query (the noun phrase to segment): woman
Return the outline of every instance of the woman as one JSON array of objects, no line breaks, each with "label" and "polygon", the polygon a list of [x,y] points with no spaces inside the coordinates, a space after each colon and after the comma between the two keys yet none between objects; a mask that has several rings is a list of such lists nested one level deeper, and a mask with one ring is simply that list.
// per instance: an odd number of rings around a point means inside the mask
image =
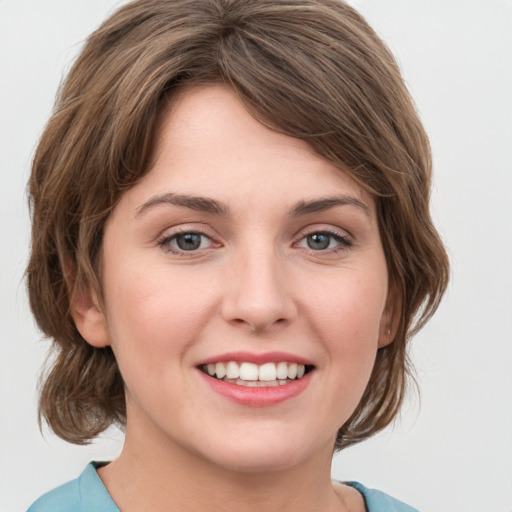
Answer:
[{"label": "woman", "polygon": [[126,427],[125,446],[115,462],[90,464],[80,478],[42,497],[29,510],[199,510],[206,507],[222,510],[412,510],[388,496],[355,483],[331,483],[330,472],[332,453],[385,429],[400,410],[408,372],[406,341],[434,312],[446,286],[449,263],[430,218],[428,205],[431,165],[428,142],[392,56],[365,21],[351,8],[336,0],[292,1],[140,0],[124,6],[92,34],[67,79],[35,155],[30,186],[33,214],[33,239],[28,281],[32,309],[43,332],[53,339],[58,353],[41,390],[40,413],[57,435],[73,443],[87,443],[113,423]]}]

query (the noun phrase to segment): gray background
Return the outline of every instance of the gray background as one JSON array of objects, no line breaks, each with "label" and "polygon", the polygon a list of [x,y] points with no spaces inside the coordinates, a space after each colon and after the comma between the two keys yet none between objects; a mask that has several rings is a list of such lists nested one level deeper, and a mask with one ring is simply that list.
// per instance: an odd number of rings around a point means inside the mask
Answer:
[{"label": "gray background", "polygon": [[[449,292],[433,321],[415,338],[413,354],[422,392],[421,403],[412,395],[395,427],[335,457],[333,477],[356,480],[387,491],[425,512],[512,512],[512,278],[512,0],[352,0],[352,4],[364,14],[397,55],[431,138],[435,162],[434,217],[448,247],[453,267]],[[23,511],[39,494],[77,475],[89,460],[112,459],[122,446],[119,432],[109,431],[100,441],[86,448],[69,445],[46,432],[42,438],[36,420],[36,379],[47,350],[29,314],[23,280],[29,236],[29,221],[24,193],[34,146],[50,113],[57,86],[84,39],[119,2],[101,0],[0,0],[0,487],[0,512]]]}]

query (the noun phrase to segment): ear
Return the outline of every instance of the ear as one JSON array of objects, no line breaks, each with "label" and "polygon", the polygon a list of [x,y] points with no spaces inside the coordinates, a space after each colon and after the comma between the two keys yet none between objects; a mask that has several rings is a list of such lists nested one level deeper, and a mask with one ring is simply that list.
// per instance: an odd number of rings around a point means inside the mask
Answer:
[{"label": "ear", "polygon": [[71,302],[71,314],[78,330],[84,339],[91,345],[95,347],[102,348],[110,345],[110,339],[107,326],[106,318],[98,300],[97,295],[88,284],[81,289],[73,291]]},{"label": "ear", "polygon": [[401,312],[401,303],[402,305],[401,295],[393,285],[389,290],[385,308],[381,318],[379,330],[378,347],[381,348],[386,346],[392,343],[397,333],[400,322]]}]

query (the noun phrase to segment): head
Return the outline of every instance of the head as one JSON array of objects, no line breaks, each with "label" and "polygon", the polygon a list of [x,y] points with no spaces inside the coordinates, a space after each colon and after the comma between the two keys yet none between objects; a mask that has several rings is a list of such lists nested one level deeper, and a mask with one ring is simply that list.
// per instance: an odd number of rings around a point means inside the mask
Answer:
[{"label": "head", "polygon": [[92,289],[103,304],[102,245],[106,223],[125,192],[140,183],[151,167],[162,118],[183,87],[221,83],[230,88],[252,116],[270,130],[305,141],[317,155],[347,174],[374,198],[380,235],[388,271],[390,319],[389,341],[378,350],[370,379],[358,407],[340,428],[336,442],[338,449],[365,439],[386,427],[399,412],[410,372],[407,354],[408,340],[434,313],[448,281],[447,257],[429,214],[431,162],[428,140],[391,54],[365,21],[351,8],[339,0],[282,1],[250,0],[239,2],[229,0],[141,0],[125,5],[91,35],[63,85],[52,116],[36,151],[30,183],[30,196],[33,215],[32,251],[27,273],[31,306],[41,330],[51,339],[56,351],[41,390],[40,413],[61,438],[77,443],[88,442],[113,423],[123,425],[126,419],[124,384],[111,348],[91,346],[80,334],[73,318],[71,303],[86,289]]}]

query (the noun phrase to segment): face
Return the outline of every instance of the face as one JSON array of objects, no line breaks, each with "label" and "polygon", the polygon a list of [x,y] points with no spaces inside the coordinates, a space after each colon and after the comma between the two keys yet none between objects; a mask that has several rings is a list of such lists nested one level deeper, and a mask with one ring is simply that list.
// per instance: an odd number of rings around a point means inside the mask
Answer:
[{"label": "face", "polygon": [[102,269],[105,309],[102,322],[86,321],[79,328],[91,344],[112,346],[126,385],[127,409],[127,439],[136,439],[141,446],[156,438],[171,452],[175,450],[231,470],[254,471],[283,468],[306,461],[317,453],[331,455],[337,430],[353,413],[367,384],[379,345],[386,344],[388,280],[373,198],[344,173],[312,152],[305,142],[275,133],[255,121],[226,86],[213,85],[186,89],[176,96],[161,125],[153,166],[144,179],[124,194],[106,224],[102,253]]}]

